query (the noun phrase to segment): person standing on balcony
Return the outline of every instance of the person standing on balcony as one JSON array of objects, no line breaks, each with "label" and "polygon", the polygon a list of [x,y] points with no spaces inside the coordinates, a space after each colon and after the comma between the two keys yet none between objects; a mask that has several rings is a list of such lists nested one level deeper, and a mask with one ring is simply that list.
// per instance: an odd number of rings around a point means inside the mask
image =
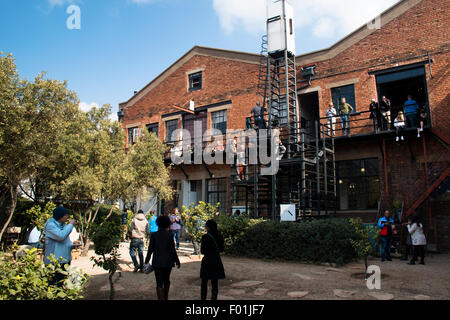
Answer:
[{"label": "person standing on balcony", "polygon": [[401,135],[401,140],[403,141],[404,139],[403,134],[403,130],[405,126],[405,123],[403,113],[401,110],[398,114],[398,115],[394,121],[394,126],[396,130],[396,140],[398,143],[399,139],[399,135]]},{"label": "person standing on balcony", "polygon": [[381,130],[381,114],[379,104],[375,99],[372,99],[369,107],[370,115],[370,119],[374,120],[373,121],[374,133],[376,133]]},{"label": "person standing on balcony", "polygon": [[350,135],[350,115],[353,111],[353,107],[349,104],[346,102],[346,98],[344,97],[343,97],[339,106],[339,111],[341,119],[343,134],[344,135],[346,135],[346,129],[347,131],[347,135]]},{"label": "person standing on balcony", "polygon": [[381,217],[378,222],[378,228],[382,229],[381,230],[380,232],[381,244],[381,261],[384,262],[386,258],[388,261],[392,261],[391,257],[390,252],[392,241],[392,230],[394,222],[394,221],[390,216],[390,211],[386,210],[384,214],[384,217]]},{"label": "person standing on balcony", "polygon": [[408,128],[416,128],[417,126],[417,111],[419,107],[416,101],[412,99],[412,95],[408,95],[408,99],[404,104],[404,110],[406,117],[406,124]]},{"label": "person standing on balcony", "polygon": [[413,256],[412,260],[407,264],[414,265],[419,255],[421,258],[420,264],[425,264],[424,261],[426,241],[426,238],[423,231],[423,226],[421,222],[420,223],[420,218],[416,216],[417,217],[408,217],[408,223],[407,227],[409,232],[411,236],[413,247]]},{"label": "person standing on balcony", "polygon": [[331,103],[330,101],[329,106],[326,110],[327,122],[328,129],[328,133],[330,136],[334,136],[335,126],[337,114],[337,112],[332,102]]},{"label": "person standing on balcony", "polygon": [[380,110],[382,117],[382,130],[388,130],[390,129],[391,119],[391,104],[390,100],[385,97],[387,96],[383,96],[382,99],[382,100],[379,105]]},{"label": "person standing on balcony", "polygon": [[419,125],[417,129],[418,134],[417,137],[420,138],[420,132],[423,132],[424,127],[427,123],[427,113],[424,107],[422,105],[418,110],[418,117]]},{"label": "person standing on balcony", "polygon": [[267,127],[266,126],[264,118],[264,114],[265,108],[261,107],[260,102],[258,101],[251,111],[251,114],[253,114],[254,122],[254,123],[258,129],[262,129]]}]

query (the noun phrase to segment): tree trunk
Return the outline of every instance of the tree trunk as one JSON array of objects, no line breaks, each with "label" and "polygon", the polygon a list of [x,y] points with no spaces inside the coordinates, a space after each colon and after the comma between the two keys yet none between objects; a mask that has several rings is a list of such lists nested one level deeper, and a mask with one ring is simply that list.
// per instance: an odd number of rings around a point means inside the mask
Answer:
[{"label": "tree trunk", "polygon": [[5,207],[5,211],[7,218],[0,232],[0,240],[2,239],[3,235],[12,219],[16,207],[17,201],[17,192],[16,190],[17,186],[11,186],[11,185],[8,187],[9,191],[9,197],[7,196],[5,197],[7,203]]},{"label": "tree trunk", "polygon": [[368,268],[368,257],[366,254],[365,259],[365,280],[369,279],[368,278],[367,270]]},{"label": "tree trunk", "polygon": [[110,300],[113,300],[114,298],[114,293],[115,295],[113,280],[114,273],[109,273],[109,277],[110,289]]},{"label": "tree trunk", "polygon": [[89,249],[90,245],[90,239],[86,236],[83,241],[84,244],[81,255],[82,257],[86,257],[88,254]]},{"label": "tree trunk", "polygon": [[193,238],[192,241],[194,249],[194,255],[200,255],[200,250],[198,242],[196,242]]}]

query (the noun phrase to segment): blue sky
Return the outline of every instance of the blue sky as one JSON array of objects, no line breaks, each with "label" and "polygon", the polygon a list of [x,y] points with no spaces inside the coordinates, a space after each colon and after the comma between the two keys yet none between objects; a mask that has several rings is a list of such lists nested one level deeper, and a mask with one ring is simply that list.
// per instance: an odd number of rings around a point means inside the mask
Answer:
[{"label": "blue sky", "polygon": [[[93,105],[109,103],[114,107],[113,112],[117,112],[118,103],[128,100],[135,90],[139,90],[195,45],[258,53],[260,49],[261,36],[265,33],[265,0],[0,0],[0,51],[13,53],[20,75],[30,81],[41,71],[46,71],[49,78],[68,81],[69,88],[77,93],[84,110]],[[296,22],[297,54],[304,53],[328,47],[396,3],[396,0],[290,0],[295,10]],[[70,15],[66,11],[71,4],[79,6],[81,13],[81,29],[69,30],[65,24]]]}]

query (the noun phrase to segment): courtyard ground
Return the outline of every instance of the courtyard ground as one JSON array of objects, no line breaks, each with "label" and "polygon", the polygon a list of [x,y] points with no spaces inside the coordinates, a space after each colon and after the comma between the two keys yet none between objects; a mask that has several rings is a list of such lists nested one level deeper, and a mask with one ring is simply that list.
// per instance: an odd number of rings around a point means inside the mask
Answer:
[{"label": "courtyard ground", "polygon": [[[291,262],[279,262],[222,256],[227,278],[219,281],[219,300],[291,300],[295,299],[334,300],[342,299],[359,300],[400,300],[423,299],[450,300],[450,254],[430,254],[426,259],[426,265],[408,266],[405,261],[395,259],[391,262],[382,262],[378,259],[369,259],[369,265],[378,265],[382,270],[381,290],[369,290],[364,279],[361,275],[364,271],[364,262],[354,263],[339,267]],[[120,265],[120,275],[115,276],[116,300],[156,300],[156,295],[154,274],[133,273],[133,267],[128,251],[129,243],[122,243],[120,247],[121,256]],[[201,257],[193,256],[192,245],[183,242],[179,251],[180,260],[182,264],[180,269],[173,268],[169,300],[200,300],[200,281],[199,274]],[[73,261],[73,265],[81,268],[91,276],[84,294],[85,299],[93,299],[98,300],[109,299],[109,289],[108,276],[103,269],[94,266],[88,257],[81,257]],[[94,255],[92,250],[89,255]]]}]

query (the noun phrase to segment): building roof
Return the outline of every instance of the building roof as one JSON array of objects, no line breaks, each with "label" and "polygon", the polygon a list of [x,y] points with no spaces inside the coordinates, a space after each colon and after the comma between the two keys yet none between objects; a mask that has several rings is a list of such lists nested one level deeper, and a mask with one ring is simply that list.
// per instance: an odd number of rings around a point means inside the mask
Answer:
[{"label": "building roof", "polygon": [[[134,105],[138,101],[170,75],[194,56],[199,55],[207,56],[254,64],[259,64],[262,55],[251,53],[199,46],[195,46],[170,66],[127,101],[119,104],[120,109]],[[331,59],[365,38],[371,34],[377,31],[377,27],[370,28],[365,24],[328,48],[303,54],[296,56],[296,65],[306,65]],[[379,17],[380,25],[381,28],[407,11],[424,0],[402,0],[397,3],[383,12]]]}]

